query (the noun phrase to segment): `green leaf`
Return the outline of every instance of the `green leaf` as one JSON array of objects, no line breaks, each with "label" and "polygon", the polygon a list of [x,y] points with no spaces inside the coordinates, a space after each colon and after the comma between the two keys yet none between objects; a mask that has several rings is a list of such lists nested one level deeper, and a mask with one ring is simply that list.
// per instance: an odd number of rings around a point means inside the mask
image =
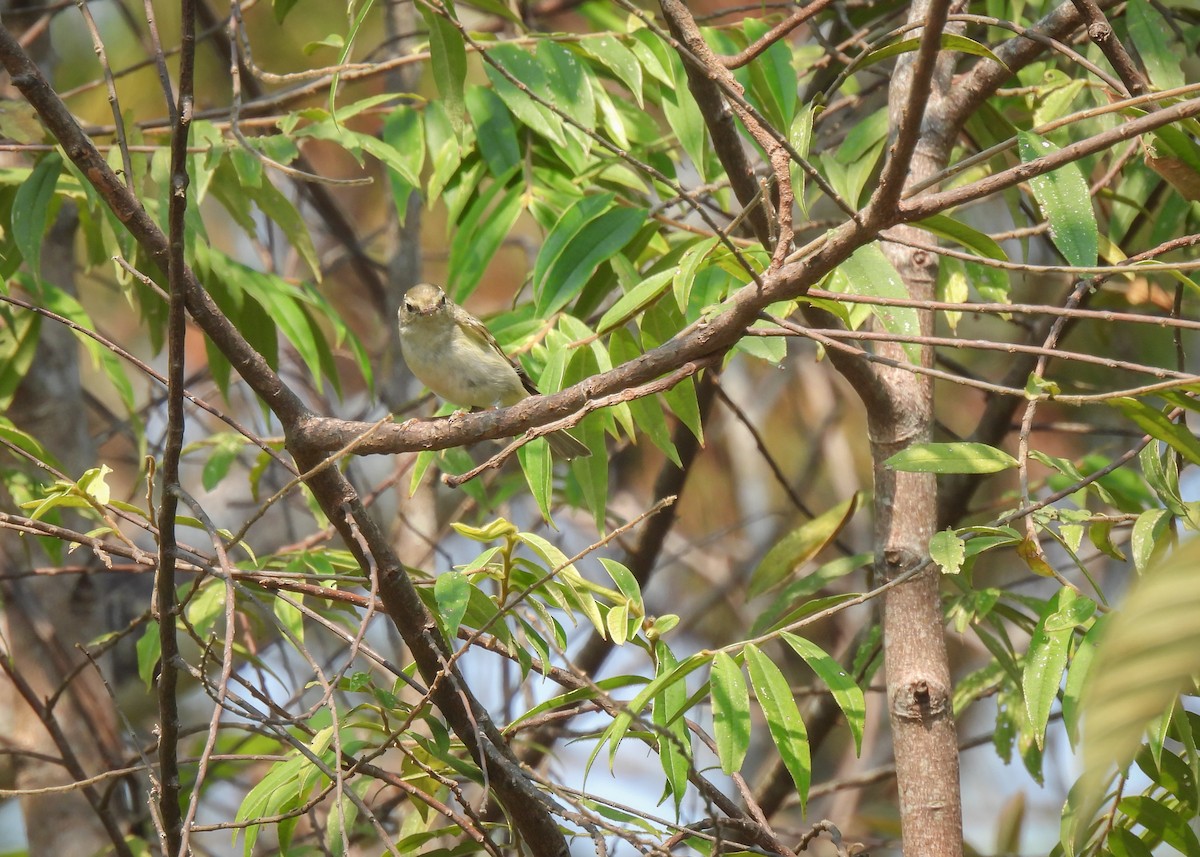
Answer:
[{"label": "green leaf", "polygon": [[629,639],[629,610],[627,604],[621,603],[609,609],[605,618],[605,622],[609,638],[615,646],[623,646]]},{"label": "green leaf", "polygon": [[626,323],[665,293],[671,284],[676,272],[671,269],[649,276],[623,295],[605,312],[596,326],[596,332],[602,335],[607,333],[615,326]]},{"label": "green leaf", "polygon": [[508,236],[523,210],[524,186],[518,181],[506,186],[511,174],[492,183],[488,190],[474,199],[461,220],[451,242],[447,280],[457,300],[462,301],[474,291],[495,254]]},{"label": "green leaf", "polygon": [[[424,127],[430,160],[432,168],[426,184],[426,203],[431,204],[441,196],[447,185],[457,174],[463,159],[463,148],[450,120],[441,104],[435,101],[427,105],[424,114]],[[482,172],[483,165],[479,164]]]},{"label": "green leaf", "polygon": [[61,155],[56,151],[51,151],[41,159],[24,182],[18,187],[12,206],[11,220],[13,240],[26,263],[37,287],[41,287],[41,249],[48,227],[48,216],[63,163]]},{"label": "green leaf", "polygon": [[420,187],[420,178],[426,155],[425,138],[421,112],[408,105],[400,105],[393,110],[384,121],[381,140],[397,154],[393,159],[388,160],[390,184],[399,222],[403,226],[406,221],[408,210],[408,200],[412,192]]},{"label": "green leaf", "polygon": [[[798,101],[797,74],[792,62],[792,50],[787,40],[776,40],[748,65],[748,71],[751,83],[750,92],[762,106],[762,111],[775,128],[789,128],[795,115]],[[743,28],[748,43],[754,43],[769,32],[771,25],[757,17],[751,16],[743,19]]]},{"label": "green leaf", "polygon": [[943,574],[957,574],[961,571],[965,556],[965,546],[963,541],[951,528],[934,534],[930,539],[929,548],[930,557],[940,568]]},{"label": "green leaf", "polygon": [[525,23],[518,15],[511,5],[500,0],[465,0],[462,4],[482,11],[489,15],[493,15],[507,20],[520,27],[524,27]]},{"label": "green leaf", "polygon": [[[1030,179],[1030,186],[1037,201],[1049,223],[1051,239],[1068,263],[1075,266],[1096,266],[1098,258],[1099,234],[1087,183],[1078,164],[1069,163],[1050,172]],[[1018,135],[1018,149],[1023,162],[1028,163],[1060,151],[1053,143],[1031,132],[1021,131]]]},{"label": "green leaf", "polygon": [[[655,697],[653,712],[653,722],[661,730],[657,737],[660,760],[678,812],[688,787],[688,775],[691,768],[691,739],[684,715],[688,696],[686,682],[676,681],[665,685]],[[678,666],[678,662],[666,643],[659,641],[655,647],[658,675],[670,675]]]},{"label": "green leaf", "polygon": [[470,599],[471,585],[466,575],[454,570],[438,574],[434,586],[434,596],[437,603],[439,616],[450,640],[454,639],[466,610]]},{"label": "green leaf", "polygon": [[745,647],[746,662],[751,680],[770,733],[783,762],[796,786],[802,814],[806,811],[807,796],[811,780],[811,766],[810,749],[806,729],[786,679],[775,664],[752,643]]},{"label": "green leaf", "polygon": [[[611,194],[585,198],[571,207],[547,237],[534,272],[534,290],[537,314],[546,316],[564,307],[581,292],[584,286],[600,265],[624,247],[636,234],[645,220],[647,212],[641,208],[609,207],[606,202],[602,206],[588,200],[611,200]],[[589,213],[601,207],[608,209],[588,217]],[[553,254],[543,262],[548,253]]]},{"label": "green leaf", "polygon": [[44,448],[35,437],[17,428],[4,416],[0,415],[0,439],[28,453],[38,460],[44,462],[61,471],[63,466],[54,455]]},{"label": "green leaf", "polygon": [[706,157],[711,148],[707,135],[707,126],[696,102],[691,93],[681,61],[672,54],[669,67],[674,79],[672,85],[663,89],[660,105],[669,127],[675,134],[702,180],[707,180]]},{"label": "green leaf", "polygon": [[1106,844],[1113,857],[1152,857],[1153,853],[1148,845],[1140,838],[1131,831],[1121,827],[1113,827],[1109,832],[1106,840]]},{"label": "green leaf", "polygon": [[[1165,126],[1143,138],[1144,157],[1147,166],[1164,178],[1187,200],[1194,201],[1200,200],[1200,148],[1193,136],[1174,126]],[[1179,272],[1171,272],[1177,280],[1195,290],[1196,283]],[[1170,224],[1169,220],[1163,219],[1163,224]]]},{"label": "green leaf", "polygon": [[984,474],[1000,472],[1018,466],[1016,459],[999,449],[983,444],[971,442],[950,442],[915,444],[890,457],[884,463],[891,469],[906,472],[929,472],[941,474],[961,473],[966,474]]},{"label": "green leaf", "polygon": [[853,595],[841,595],[809,601],[803,600],[824,589],[834,581],[863,568],[870,567],[874,556],[868,552],[854,555],[839,557],[790,582],[777,593],[752,625],[750,636],[758,636],[778,630],[803,617],[840,602]]},{"label": "green leaf", "polygon": [[[1072,103],[1087,85],[1087,81],[1080,79],[1073,80],[1060,73],[1056,73],[1053,84],[1037,88],[1037,103],[1033,112],[1033,124],[1038,127],[1045,125],[1062,117],[1068,113]],[[1052,73],[1047,71],[1047,78],[1051,77]]]},{"label": "green leaf", "polygon": [[860,754],[866,713],[864,693],[855,681],[836,660],[810,640],[785,631],[780,635],[827,686],[846,718],[856,745],[856,754]]},{"label": "green leaf", "polygon": [[544,67],[527,51],[515,45],[500,44],[488,49],[488,56],[524,85],[524,90],[511,82],[505,75],[488,63],[484,68],[496,92],[519,121],[557,146],[562,147],[567,145],[562,120],[551,111],[533,100],[525,90],[544,95],[551,89]]},{"label": "green leaf", "polygon": [[315,278],[320,279],[323,269],[306,223],[293,203],[271,181],[265,181],[256,186],[242,189],[246,196],[257,205],[262,212],[279,226],[293,247],[309,267]]},{"label": "green leaf", "polygon": [[[858,71],[892,57],[919,50],[920,38],[909,38],[885,46],[870,52],[854,61],[848,69],[847,73]],[[941,39],[941,46],[943,50],[960,52],[989,59],[1006,68],[1003,62],[985,45],[964,36],[953,34],[942,34]]]},{"label": "green leaf", "polygon": [[212,450],[204,465],[202,472],[202,483],[206,491],[213,491],[226,476],[232,464],[245,446],[245,437],[230,431],[216,434],[209,438]]},{"label": "green leaf", "polygon": [[478,147],[492,175],[499,180],[503,180],[521,163],[521,153],[515,125],[503,102],[493,89],[481,86],[473,85],[466,89],[466,106],[476,133],[477,140],[482,143]]},{"label": "green leaf", "polygon": [[[680,462],[678,452],[674,446],[660,400],[655,396],[646,396],[627,402],[629,411],[637,428],[637,433],[633,435],[634,443],[640,442],[640,437],[647,437],[678,466]],[[613,365],[620,365],[641,355],[641,350],[628,330],[621,328],[614,331],[608,342]]]},{"label": "green leaf", "polygon": [[1162,841],[1188,857],[1197,857],[1200,853],[1200,840],[1190,826],[1193,819],[1191,812],[1181,812],[1163,802],[1144,795],[1132,795],[1124,798],[1117,805],[1118,811],[1126,814],[1134,821],[1144,827]]},{"label": "green leaf", "polygon": [[1107,624],[1107,615],[1097,619],[1078,644],[1071,660],[1063,691],[1062,702],[1063,721],[1072,749],[1077,748],[1081,718],[1080,702],[1082,693],[1088,679],[1101,637]]},{"label": "green leaf", "polygon": [[1128,397],[1118,397],[1107,402],[1120,409],[1124,415],[1154,438],[1163,441],[1193,464],[1200,464],[1200,442],[1185,424],[1173,422],[1163,413],[1139,400]]},{"label": "green leaf", "polygon": [[714,657],[710,679],[713,713],[713,724],[718,755],[724,773],[729,776],[740,770],[749,746],[751,731],[748,690],[740,666],[726,653],[718,651]]},{"label": "green leaf", "polygon": [[34,360],[40,336],[42,316],[31,313],[22,313],[11,316],[9,324],[0,325],[0,412],[7,412],[17,390],[25,379]]},{"label": "green leaf", "polygon": [[998,242],[989,236],[958,220],[940,214],[916,221],[912,225],[953,241],[982,257],[1003,261],[1007,261],[1008,257]]},{"label": "green leaf", "polygon": [[303,602],[303,596],[299,594],[291,594],[288,598],[278,597],[272,599],[272,611],[278,621],[278,627],[287,631],[293,641],[293,645],[304,645],[304,615],[301,609],[289,599],[293,599],[298,602]]},{"label": "green leaf", "polygon": [[1098,800],[1106,778],[1113,768],[1124,768],[1134,756],[1148,724],[1171,705],[1181,690],[1192,685],[1192,677],[1200,672],[1200,597],[1200,578],[1194,573],[1200,560],[1200,542],[1192,540],[1183,545],[1163,561],[1157,562],[1134,584],[1117,611],[1111,615],[1083,691],[1081,707],[1083,714],[1083,759],[1091,796]]},{"label": "green leaf", "polygon": [[[908,299],[910,295],[900,275],[883,253],[876,241],[857,249],[853,255],[839,266],[839,270],[843,275],[847,293],[855,295],[893,299]],[[918,312],[912,307],[886,306],[872,306],[870,311],[887,332],[903,337],[916,337],[921,335]],[[909,342],[901,346],[912,363],[920,364],[921,350],[919,345]]]},{"label": "green leaf", "polygon": [[633,96],[639,108],[643,107],[643,94],[642,90],[643,78],[642,67],[634,53],[612,34],[606,33],[598,36],[583,38],[578,43],[583,50],[597,60],[625,85]]},{"label": "green leaf", "polygon": [[282,24],[285,19],[291,10],[298,4],[299,0],[272,0],[272,7],[276,24]]},{"label": "green leaf", "polygon": [[671,68],[671,56],[667,48],[658,37],[648,29],[640,28],[630,33],[632,40],[629,47],[646,73],[668,87],[674,86],[675,82]]},{"label": "green leaf", "polygon": [[[419,3],[420,10],[428,29],[432,70],[442,105],[456,132],[461,132],[465,110],[463,92],[466,74],[466,52],[463,37],[456,25],[426,3]],[[450,4],[443,4],[442,8],[450,15]]]},{"label": "green leaf", "polygon": [[[548,101],[583,128],[594,131],[596,120],[596,112],[589,70],[571,50],[551,40],[538,40],[536,51],[537,61],[545,68],[549,89],[541,93]],[[580,137],[580,143],[585,151],[590,143],[590,138]]]},{"label": "green leaf", "polygon": [[1180,61],[1179,49],[1170,43],[1168,36],[1172,31],[1172,25],[1146,0],[1129,0],[1125,17],[1130,36],[1145,67],[1151,83],[1159,90],[1173,89],[1185,85],[1185,76]]},{"label": "green leaf", "polygon": [[593,755],[592,759],[604,744],[608,744],[610,748],[610,763],[633,722],[633,718],[638,716],[649,702],[660,695],[664,688],[676,682],[682,682],[685,677],[709,662],[712,655],[705,653],[698,653],[683,660],[678,666],[667,672],[659,672],[620,712],[605,731],[602,740],[596,743],[596,750]]},{"label": "green leaf", "polygon": [[856,493],[850,498],[791,531],[768,550],[751,575],[747,590],[748,597],[756,597],[781,583],[801,565],[814,557],[837,536],[853,516],[862,497],[861,493]]},{"label": "green leaf", "polygon": [[1024,661],[1022,676],[1022,688],[1025,698],[1028,722],[1038,749],[1044,747],[1045,731],[1052,705],[1055,701],[1067,662],[1067,652],[1075,625],[1066,618],[1076,598],[1073,590],[1064,588],[1046,604],[1040,620],[1033,633]]},{"label": "green leaf", "polygon": [[1159,558],[1166,549],[1170,536],[1171,515],[1167,509],[1156,508],[1148,510],[1140,514],[1135,521],[1131,538],[1131,546],[1135,568],[1139,574],[1144,574],[1155,559]]},{"label": "green leaf", "polygon": [[161,657],[161,643],[158,624],[149,623],[136,643],[136,653],[138,674],[148,692],[153,692],[155,671]]},{"label": "green leaf", "polygon": [[230,262],[223,267],[225,277],[251,295],[293,346],[306,365],[318,390],[322,390],[322,378],[338,381],[331,350],[323,332],[316,325],[304,305],[304,292],[276,277]]},{"label": "green leaf", "polygon": [[574,601],[577,608],[587,616],[597,630],[603,635],[605,631],[605,626],[600,612],[595,600],[586,589],[584,579],[574,564],[568,562],[568,558],[560,549],[544,538],[532,533],[522,532],[517,535],[517,539],[538,554],[546,565],[546,571],[558,568],[557,579]]},{"label": "green leaf", "polygon": [[719,244],[719,238],[715,237],[703,239],[689,247],[682,256],[678,265],[675,270],[672,285],[675,298],[680,311],[686,313],[690,302],[691,293],[699,267],[708,255]]},{"label": "green leaf", "polygon": [[635,609],[637,614],[644,614],[644,608],[643,599],[639,584],[633,573],[625,566],[613,559],[601,556],[600,562],[621,593]]},{"label": "green leaf", "polygon": [[545,521],[549,522],[551,518],[550,510],[552,495],[552,485],[553,467],[550,449],[544,438],[540,438],[519,448],[517,453],[520,464],[531,492]]}]

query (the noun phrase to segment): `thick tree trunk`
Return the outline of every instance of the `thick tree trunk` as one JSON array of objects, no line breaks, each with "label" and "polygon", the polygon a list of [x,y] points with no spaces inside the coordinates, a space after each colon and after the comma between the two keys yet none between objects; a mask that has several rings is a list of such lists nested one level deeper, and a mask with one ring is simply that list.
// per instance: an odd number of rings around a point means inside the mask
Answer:
[{"label": "thick tree trunk", "polygon": [[[962,857],[962,820],[957,739],[951,702],[952,689],[945,642],[937,570],[932,566],[886,593],[884,601],[884,641],[888,707],[894,746],[905,857]],[[937,524],[937,484],[933,474],[896,472],[884,466],[886,459],[907,446],[931,440],[934,419],[932,380],[927,376],[882,366],[880,374],[889,408],[871,410],[869,423],[875,476],[876,570],[882,580],[893,580],[923,561]],[[947,163],[953,138],[939,109],[950,86],[953,57],[943,52],[934,67],[917,142],[903,184],[910,185],[934,174]],[[933,254],[886,242],[885,251],[905,282],[912,298],[930,301],[935,295],[938,259]],[[898,62],[889,96],[890,125],[894,136],[913,106],[910,98],[919,54],[908,54]],[[921,23],[928,18],[931,0],[919,0],[910,7],[908,22]],[[884,345],[880,352],[900,362],[909,360],[899,345]],[[911,239],[928,237],[908,226],[891,229],[889,234]],[[933,313],[921,314],[921,333],[932,333]],[[923,363],[932,364],[932,349],[924,348]]]}]

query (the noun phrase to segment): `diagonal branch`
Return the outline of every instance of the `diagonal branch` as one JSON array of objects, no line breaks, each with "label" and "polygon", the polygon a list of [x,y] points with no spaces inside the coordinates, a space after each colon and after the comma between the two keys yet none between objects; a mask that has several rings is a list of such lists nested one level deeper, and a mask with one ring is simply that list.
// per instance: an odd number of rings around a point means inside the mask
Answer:
[{"label": "diagonal branch", "polygon": [[1087,29],[1089,37],[1103,53],[1120,77],[1130,95],[1140,95],[1147,92],[1146,80],[1114,31],[1103,11],[1095,0],[1073,0],[1075,7],[1087,22]]},{"label": "diagonal branch", "polygon": [[1054,170],[1066,164],[1105,150],[1117,143],[1134,138],[1167,125],[1200,115],[1200,97],[1175,104],[1129,121],[1114,128],[1065,147],[1056,152],[1002,171],[951,190],[917,196],[901,202],[899,206],[899,220],[907,222],[929,216],[955,206],[993,194]]},{"label": "diagonal branch", "polygon": [[797,10],[791,15],[773,27],[754,43],[735,55],[722,57],[721,62],[726,68],[735,69],[745,66],[797,27],[817,14],[831,4],[834,0],[813,0],[811,2]]},{"label": "diagonal branch", "polygon": [[[704,39],[689,9],[681,0],[659,0],[673,36],[698,60],[702,69],[684,61],[690,90],[695,97],[712,135],[715,148],[743,205],[747,206],[759,191],[733,120],[734,113],[767,154],[775,181],[773,198],[779,235],[772,237],[761,208],[752,215],[756,233],[764,246],[772,250],[772,268],[777,268],[791,250],[793,194],[790,177],[790,155],[775,136],[739,99],[726,100],[718,87],[717,82],[727,91],[741,95],[742,87]],[[742,197],[751,187],[755,187],[750,200]]]}]

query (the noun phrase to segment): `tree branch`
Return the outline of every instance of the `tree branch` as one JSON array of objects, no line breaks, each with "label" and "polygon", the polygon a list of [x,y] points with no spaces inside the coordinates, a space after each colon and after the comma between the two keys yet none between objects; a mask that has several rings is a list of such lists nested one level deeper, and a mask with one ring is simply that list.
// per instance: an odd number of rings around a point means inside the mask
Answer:
[{"label": "tree branch", "polygon": [[189,175],[187,169],[187,147],[192,118],[195,45],[192,0],[183,0],[181,11],[181,44],[178,104],[171,112],[175,119],[171,143],[171,183],[168,207],[169,241],[167,276],[169,285],[167,427],[162,459],[162,493],[158,514],[159,550],[154,599],[161,656],[161,670],[157,687],[159,720],[158,729],[158,813],[165,854],[182,856],[183,824],[180,802],[178,676],[179,656],[175,567],[177,549],[175,528],[180,486],[179,462],[184,439],[185,421],[183,388],[185,363],[186,309],[185,221]]},{"label": "tree branch", "polygon": [[729,69],[737,69],[751,62],[774,44],[800,25],[817,14],[831,4],[834,0],[813,0],[773,27],[753,44],[735,55],[721,57],[722,64]]},{"label": "tree branch", "polygon": [[1128,121],[1117,127],[1067,146],[1056,152],[1019,165],[951,190],[917,196],[899,203],[900,220],[908,222],[932,215],[954,206],[988,196],[1108,148],[1117,143],[1200,114],[1200,98],[1193,98]]},{"label": "tree branch", "polygon": [[936,0],[928,4],[916,60],[910,66],[903,64],[896,71],[898,81],[903,79],[907,97],[899,117],[898,126],[876,190],[866,207],[864,217],[870,223],[887,220],[898,203],[914,154],[923,132],[922,125],[932,89],[933,78],[936,71],[942,35],[952,0]]}]

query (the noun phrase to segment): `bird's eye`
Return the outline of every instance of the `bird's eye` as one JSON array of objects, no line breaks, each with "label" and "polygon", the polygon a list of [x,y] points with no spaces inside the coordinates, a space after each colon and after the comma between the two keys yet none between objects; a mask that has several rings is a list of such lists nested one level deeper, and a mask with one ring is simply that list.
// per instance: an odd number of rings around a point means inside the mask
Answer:
[{"label": "bird's eye", "polygon": [[411,313],[417,311],[414,305],[411,301],[405,300],[404,303],[404,307],[406,311]]},{"label": "bird's eye", "polygon": [[446,303],[446,296],[443,292],[439,297],[438,302],[438,307],[439,309],[444,307]]}]

